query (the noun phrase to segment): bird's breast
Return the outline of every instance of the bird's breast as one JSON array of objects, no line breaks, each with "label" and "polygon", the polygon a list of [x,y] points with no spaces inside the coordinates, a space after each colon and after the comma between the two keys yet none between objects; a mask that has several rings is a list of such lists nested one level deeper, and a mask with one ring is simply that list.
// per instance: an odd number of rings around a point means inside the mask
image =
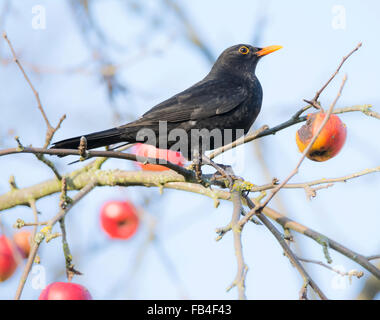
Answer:
[{"label": "bird's breast", "polygon": [[262,101],[262,95],[263,97],[262,89],[260,83],[256,81],[249,91],[249,95],[241,105],[233,111],[235,111],[231,115],[231,121],[236,123],[235,128],[243,129],[246,134],[256,119],[261,109]]}]

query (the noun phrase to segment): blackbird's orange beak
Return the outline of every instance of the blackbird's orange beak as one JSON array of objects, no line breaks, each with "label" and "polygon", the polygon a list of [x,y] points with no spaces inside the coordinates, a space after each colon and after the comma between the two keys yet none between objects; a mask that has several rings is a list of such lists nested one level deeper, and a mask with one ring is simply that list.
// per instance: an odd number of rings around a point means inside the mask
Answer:
[{"label": "blackbird's orange beak", "polygon": [[278,50],[282,48],[283,47],[278,45],[275,45],[271,46],[265,47],[258,51],[256,53],[257,56],[264,56]]}]

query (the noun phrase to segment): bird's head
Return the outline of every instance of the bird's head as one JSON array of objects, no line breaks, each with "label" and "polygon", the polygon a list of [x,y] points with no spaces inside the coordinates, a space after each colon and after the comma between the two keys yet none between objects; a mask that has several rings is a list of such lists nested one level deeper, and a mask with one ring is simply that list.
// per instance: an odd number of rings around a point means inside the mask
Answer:
[{"label": "bird's head", "polygon": [[273,52],[278,50],[282,48],[282,46],[276,45],[260,48],[245,44],[239,44],[228,48],[221,53],[214,65],[211,72],[213,73],[217,73],[226,71],[230,73],[245,73],[254,74],[257,63],[262,57]]}]

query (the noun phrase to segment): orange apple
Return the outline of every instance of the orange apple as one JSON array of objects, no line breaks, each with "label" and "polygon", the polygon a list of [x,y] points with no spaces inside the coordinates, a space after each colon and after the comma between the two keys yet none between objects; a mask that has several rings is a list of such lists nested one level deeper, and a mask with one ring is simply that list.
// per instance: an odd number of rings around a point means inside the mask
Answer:
[{"label": "orange apple", "polygon": [[[328,160],[337,155],[342,148],[345,142],[347,133],[346,126],[337,115],[331,114],[326,124],[316,140],[313,144],[306,156],[311,160],[320,162]],[[317,132],[326,116],[326,113],[322,112],[312,114],[308,114],[306,124],[299,129],[296,134],[296,142],[300,152],[303,152]]]},{"label": "orange apple", "polygon": [[32,233],[28,230],[22,230],[18,232],[16,232],[13,236],[13,240],[16,245],[17,248],[21,254],[23,258],[27,258],[29,256],[30,248],[30,244]]},{"label": "orange apple", "polygon": [[[140,143],[136,145],[135,150],[137,156],[159,159],[163,159],[174,164],[178,165],[183,167],[186,161],[184,157],[182,156],[180,152],[176,152],[171,150],[159,149],[151,145]],[[148,164],[150,163],[144,164],[137,161],[137,165],[143,170],[152,171],[163,171],[170,169],[162,165],[154,164]]]}]

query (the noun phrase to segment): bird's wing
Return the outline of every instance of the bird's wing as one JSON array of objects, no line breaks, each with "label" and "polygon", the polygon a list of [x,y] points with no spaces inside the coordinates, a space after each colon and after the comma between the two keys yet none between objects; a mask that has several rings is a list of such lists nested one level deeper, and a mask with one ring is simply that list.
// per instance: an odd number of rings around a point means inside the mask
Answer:
[{"label": "bird's wing", "polygon": [[140,120],[155,121],[182,122],[192,120],[198,120],[221,114],[228,112],[236,107],[246,99],[248,92],[245,87],[225,80],[209,80],[205,82],[201,82],[163,102],[154,107],[142,116]]}]

